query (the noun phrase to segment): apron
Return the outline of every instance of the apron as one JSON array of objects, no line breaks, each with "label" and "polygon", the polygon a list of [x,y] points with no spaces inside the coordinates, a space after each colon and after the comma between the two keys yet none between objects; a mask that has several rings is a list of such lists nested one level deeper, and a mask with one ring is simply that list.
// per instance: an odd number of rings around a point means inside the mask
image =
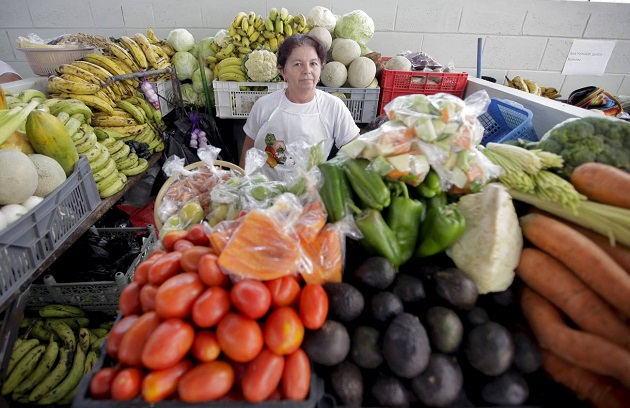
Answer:
[{"label": "apron", "polygon": [[283,181],[290,180],[292,175],[299,166],[305,164],[307,157],[292,157],[290,153],[292,144],[298,141],[306,142],[309,146],[313,146],[319,142],[332,136],[328,134],[321,117],[320,99],[316,92],[315,98],[316,113],[302,114],[290,112],[282,107],[282,101],[286,99],[286,95],[281,98],[279,104],[272,112],[267,120],[261,127],[256,136],[254,147],[267,154],[267,160],[261,170],[271,180]]}]

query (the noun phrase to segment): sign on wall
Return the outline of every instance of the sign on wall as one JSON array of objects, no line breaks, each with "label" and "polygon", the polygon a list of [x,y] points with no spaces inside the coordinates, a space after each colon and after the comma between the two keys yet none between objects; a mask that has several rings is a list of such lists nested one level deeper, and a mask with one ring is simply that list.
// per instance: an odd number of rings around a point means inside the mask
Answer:
[{"label": "sign on wall", "polygon": [[583,40],[574,40],[570,51],[565,62],[562,75],[586,75],[601,76],[603,75],[615,45],[615,41],[605,40]]}]

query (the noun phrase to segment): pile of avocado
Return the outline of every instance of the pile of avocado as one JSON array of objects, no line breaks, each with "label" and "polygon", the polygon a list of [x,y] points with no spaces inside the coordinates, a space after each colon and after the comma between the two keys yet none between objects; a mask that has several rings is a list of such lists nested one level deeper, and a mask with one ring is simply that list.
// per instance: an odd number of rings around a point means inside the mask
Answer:
[{"label": "pile of avocado", "polygon": [[479,296],[474,283],[462,272],[449,263],[442,260],[397,272],[387,259],[380,257],[364,258],[354,265],[346,265],[343,282],[323,285],[329,297],[328,319],[321,329],[306,333],[303,345],[319,376],[325,379],[327,396],[333,400],[330,406],[422,406],[433,407],[490,406],[495,405],[512,406],[531,404],[533,391],[542,375],[540,350],[524,326],[519,325],[518,309],[512,289],[500,293]]}]

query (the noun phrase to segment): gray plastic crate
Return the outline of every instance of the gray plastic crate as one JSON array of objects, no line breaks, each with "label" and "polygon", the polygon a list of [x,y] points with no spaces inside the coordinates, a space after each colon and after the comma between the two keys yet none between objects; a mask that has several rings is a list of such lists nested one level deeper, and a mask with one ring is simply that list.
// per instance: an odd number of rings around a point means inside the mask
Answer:
[{"label": "gray plastic crate", "polygon": [[341,98],[351,113],[353,118],[356,123],[368,123],[375,119],[378,114],[378,107],[380,91],[380,88],[344,88],[316,87],[321,90],[330,93],[342,93],[345,95],[345,99]]},{"label": "gray plastic crate", "polygon": [[136,267],[144,260],[157,241],[155,229],[151,224],[146,227],[126,228],[96,228],[97,233],[120,236],[122,240],[124,235],[133,234],[143,234],[143,243],[139,254],[125,271],[115,271],[113,281],[57,283],[52,275],[44,275],[44,284],[32,284],[29,298],[26,305],[26,309],[37,309],[48,304],[56,303],[76,306],[86,311],[117,311],[120,293],[125,286],[132,281]]},{"label": "gray plastic crate", "polygon": [[73,172],[55,191],[46,197],[43,201],[13,224],[0,232],[0,311],[4,307],[51,254],[61,246],[64,242],[98,206],[101,200],[86,156],[81,156]]}]

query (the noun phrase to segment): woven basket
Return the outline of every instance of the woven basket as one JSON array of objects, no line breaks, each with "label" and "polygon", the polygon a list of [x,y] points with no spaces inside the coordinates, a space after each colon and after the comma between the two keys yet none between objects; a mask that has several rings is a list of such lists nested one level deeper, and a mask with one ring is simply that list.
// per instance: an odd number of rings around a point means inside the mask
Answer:
[{"label": "woven basket", "polygon": [[90,53],[94,53],[95,47],[71,47],[66,48],[17,48],[23,52],[31,68],[36,75],[45,76],[55,74],[57,69],[60,65],[70,63],[81,58]]},{"label": "woven basket", "polygon": [[[155,201],[154,210],[154,214],[155,224],[158,230],[162,229],[163,224],[159,217],[158,213],[158,209],[159,209],[164,196],[168,190],[170,186],[179,176],[179,174],[170,177],[162,186],[159,191]],[[214,163],[216,167],[226,168],[234,171],[240,175],[244,175],[244,170],[240,167],[232,163],[224,161],[219,160],[215,160]],[[184,167],[184,169],[189,170],[193,170],[203,165],[206,165],[206,162],[200,161]]]}]

